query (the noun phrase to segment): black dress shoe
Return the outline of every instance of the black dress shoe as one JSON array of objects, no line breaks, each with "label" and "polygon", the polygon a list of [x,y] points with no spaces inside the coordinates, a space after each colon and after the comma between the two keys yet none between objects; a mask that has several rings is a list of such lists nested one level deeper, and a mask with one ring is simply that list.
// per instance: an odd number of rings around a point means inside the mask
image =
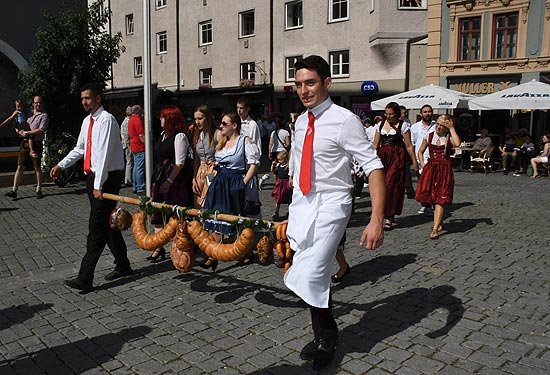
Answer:
[{"label": "black dress shoe", "polygon": [[331,278],[332,282],[335,283],[339,283],[343,281],[344,277],[350,273],[351,272],[351,268],[348,263],[347,266],[346,270],[343,275],[339,277],[338,274],[334,274]]},{"label": "black dress shoe", "polygon": [[313,360],[315,356],[315,353],[319,346],[321,339],[315,338],[315,339],[304,346],[299,355],[302,360],[307,360],[305,361]]},{"label": "black dress shoe", "polygon": [[12,190],[10,191],[5,193],[5,196],[8,197],[13,198],[17,198],[17,192]]},{"label": "black dress shoe", "polygon": [[92,284],[89,284],[84,282],[77,278],[74,279],[68,279],[64,280],[65,285],[66,285],[74,289],[80,290],[86,292],[90,292],[93,288]]},{"label": "black dress shoe", "polygon": [[115,268],[115,270],[114,270],[105,276],[105,280],[110,281],[115,280],[115,279],[127,276],[134,274],[133,273],[132,269],[120,270]]},{"label": "black dress shoe", "polygon": [[41,190],[40,190],[36,192],[37,199],[41,199],[45,196],[44,195]]},{"label": "black dress shoe", "polygon": [[335,349],[337,341],[337,336],[326,339],[321,339],[317,350],[315,350],[314,355],[312,367],[314,371],[318,371],[330,364],[334,358],[335,353]]},{"label": "black dress shoe", "polygon": [[237,262],[236,266],[246,266],[251,264],[255,261],[254,260],[255,257],[253,252],[252,255],[248,256],[246,256]]}]

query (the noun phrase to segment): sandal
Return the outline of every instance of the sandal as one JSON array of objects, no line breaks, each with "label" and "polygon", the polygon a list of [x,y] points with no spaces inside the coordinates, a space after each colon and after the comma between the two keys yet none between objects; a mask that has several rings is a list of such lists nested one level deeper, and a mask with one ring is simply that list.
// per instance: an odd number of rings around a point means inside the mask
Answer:
[{"label": "sandal", "polygon": [[540,177],[540,174],[536,174],[535,176],[535,174],[530,178],[535,179]]},{"label": "sandal", "polygon": [[437,230],[433,229],[430,235],[430,239],[439,239],[439,235]]},{"label": "sandal", "polygon": [[389,231],[393,229],[393,224],[391,220],[385,220],[384,225],[383,227],[385,231]]}]

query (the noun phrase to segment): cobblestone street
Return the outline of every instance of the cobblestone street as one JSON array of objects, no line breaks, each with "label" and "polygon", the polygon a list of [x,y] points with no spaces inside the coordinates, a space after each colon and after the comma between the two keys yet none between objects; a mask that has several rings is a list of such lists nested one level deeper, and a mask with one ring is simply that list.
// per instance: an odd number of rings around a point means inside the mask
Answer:
[{"label": "cobblestone street", "polygon": [[[215,272],[197,267],[185,275],[175,270],[170,260],[154,264],[144,259],[148,254],[137,247],[129,230],[124,233],[135,274],[109,283],[103,277],[114,268],[110,252],[105,250],[96,269],[95,290],[84,295],[65,287],[62,280],[76,276],[85,248],[89,207],[83,184],[74,184],[62,189],[51,185],[44,188],[45,199],[36,200],[32,185],[20,188],[17,201],[5,197],[2,189],[0,201],[0,374],[271,374],[276,375],[313,374],[310,364],[299,359],[299,351],[312,337],[308,309],[282,284],[283,271],[273,265],[237,267],[234,263],[221,263]],[[419,374],[546,375],[550,373],[550,267],[548,237],[549,179],[507,176],[497,173],[456,173],[454,204],[447,210],[440,240],[429,240],[433,217],[416,214],[420,204],[409,198],[393,232],[387,232],[383,247],[371,252],[357,246],[371,209],[368,197],[359,198],[348,227],[345,254],[353,270],[342,283],[333,287],[333,301],[340,332],[335,361],[321,374],[387,374],[410,375]],[[262,194],[264,218],[272,215],[271,180]],[[121,195],[131,195],[131,189],[123,188]],[[137,207],[125,205],[133,213]]]}]

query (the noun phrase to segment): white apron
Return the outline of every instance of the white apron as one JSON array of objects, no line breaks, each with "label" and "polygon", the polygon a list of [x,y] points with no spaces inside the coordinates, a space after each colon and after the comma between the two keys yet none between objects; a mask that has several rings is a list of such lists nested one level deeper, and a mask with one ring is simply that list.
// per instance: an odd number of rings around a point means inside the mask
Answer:
[{"label": "white apron", "polygon": [[284,276],[284,281],[287,287],[295,293],[309,305],[320,308],[328,308],[331,271],[338,245],[344,233],[351,213],[352,199],[349,191],[324,192],[313,193],[303,196],[299,189],[295,187],[292,202],[289,208],[289,220],[286,234],[289,240],[291,248],[296,251],[293,260],[293,264]]}]

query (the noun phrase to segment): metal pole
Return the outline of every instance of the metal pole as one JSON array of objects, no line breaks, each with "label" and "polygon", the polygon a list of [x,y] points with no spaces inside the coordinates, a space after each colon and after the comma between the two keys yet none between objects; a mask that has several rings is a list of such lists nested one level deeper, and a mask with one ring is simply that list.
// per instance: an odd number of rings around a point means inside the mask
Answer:
[{"label": "metal pole", "polygon": [[150,34],[150,0],[143,0],[143,78],[144,100],[144,119],[145,141],[145,170],[146,192],[147,196],[151,196],[152,157],[152,139],[151,114],[152,110],[151,101],[151,67]]}]

